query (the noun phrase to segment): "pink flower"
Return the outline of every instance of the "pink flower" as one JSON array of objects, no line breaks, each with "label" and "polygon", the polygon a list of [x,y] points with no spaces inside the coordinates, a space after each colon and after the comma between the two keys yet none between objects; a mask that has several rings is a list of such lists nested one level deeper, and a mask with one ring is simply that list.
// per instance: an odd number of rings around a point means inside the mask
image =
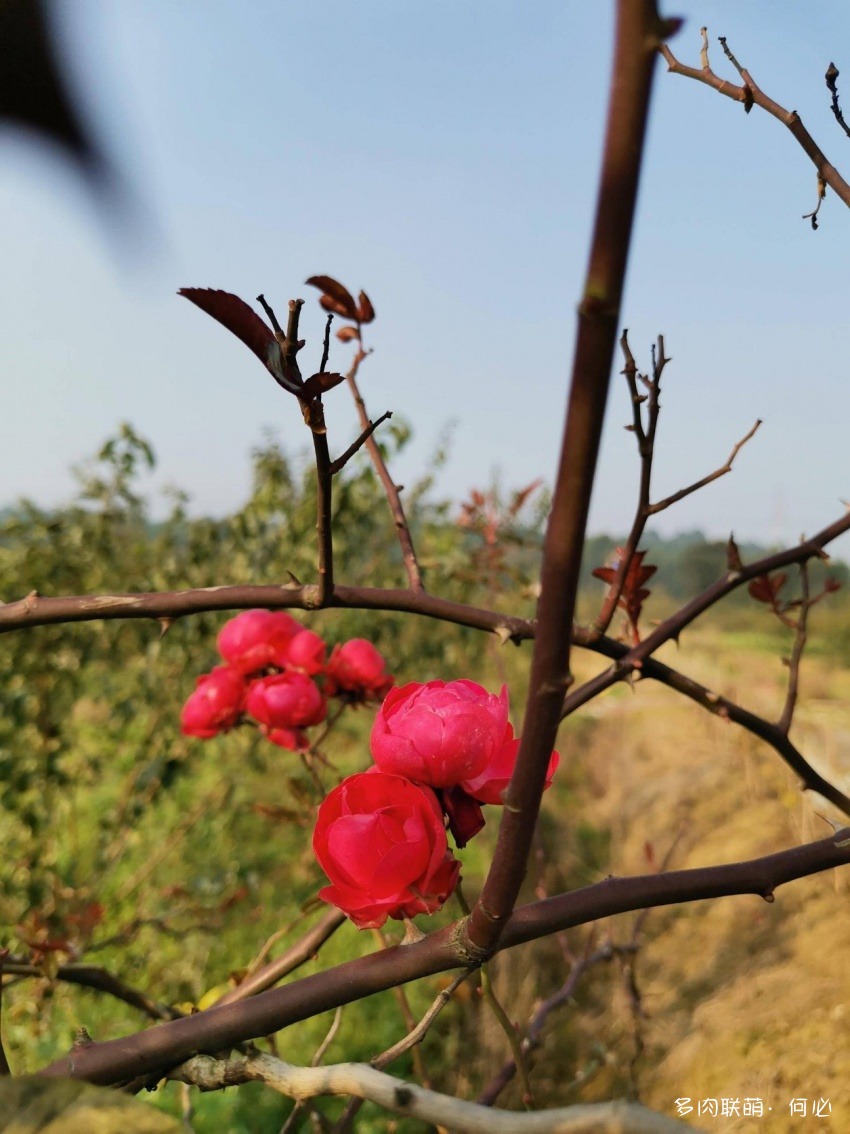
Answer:
[{"label": "pink flower", "polygon": [[[485,769],[475,777],[464,780],[462,786],[465,792],[481,803],[501,805],[503,801],[502,796],[508,784],[514,769],[520,742],[519,738],[514,738],[512,728],[509,724],[504,741],[496,751]],[[547,770],[544,790],[550,787],[560,759],[559,752],[552,751]]]},{"label": "pink flower", "polygon": [[287,672],[257,679],[250,684],[245,703],[245,710],[268,730],[282,729],[287,730],[305,728],[320,722],[326,717],[326,703],[319,689],[308,676],[295,672]]},{"label": "pink flower", "polygon": [[322,671],[324,667],[326,651],[326,645],[323,639],[314,631],[307,629],[302,629],[293,636],[286,645],[282,664],[288,669],[296,670],[312,676]]},{"label": "pink flower", "polygon": [[329,681],[328,690],[333,694],[340,690],[365,697],[382,698],[392,686],[393,678],[385,672],[385,660],[372,643],[365,639],[352,639],[340,645],[335,646],[326,668]]},{"label": "pink flower", "polygon": [[433,791],[399,776],[376,772],[353,775],[342,782],[320,805],[313,841],[315,855],[332,884],[319,891],[321,899],[340,908],[360,929],[382,926],[388,917],[399,919],[439,910],[456,886],[460,865],[449,852],[440,805]]},{"label": "pink flower", "polygon": [[438,788],[451,787],[481,775],[490,764],[504,740],[508,726],[507,690],[504,686],[498,696],[489,694],[483,687],[469,680],[459,680],[451,682],[432,681],[425,684],[411,683],[390,691],[376,716],[370,740],[373,758],[382,771],[400,775]]},{"label": "pink flower", "polygon": [[237,723],[242,711],[247,687],[242,675],[228,666],[220,666],[197,678],[196,688],[185,703],[181,712],[181,730],[183,734],[207,739],[230,729]]},{"label": "pink flower", "polygon": [[217,644],[221,656],[234,668],[245,674],[259,671],[272,664],[283,668],[286,647],[290,640],[304,628],[286,612],[253,609],[242,612],[223,626],[218,636]]}]

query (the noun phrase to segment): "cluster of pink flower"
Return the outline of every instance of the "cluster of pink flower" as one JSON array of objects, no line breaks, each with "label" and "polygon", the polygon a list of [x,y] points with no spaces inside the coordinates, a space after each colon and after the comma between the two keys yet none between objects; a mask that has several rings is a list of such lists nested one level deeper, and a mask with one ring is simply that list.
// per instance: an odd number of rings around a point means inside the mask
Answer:
[{"label": "cluster of pink flower", "polygon": [[[332,884],[320,891],[320,897],[344,911],[359,928],[380,927],[389,916],[398,919],[437,911],[456,887],[460,865],[448,847],[447,826],[461,848],[485,825],[481,804],[500,804],[513,770],[519,745],[508,719],[507,689],[495,696],[470,680],[449,682],[412,683],[390,691],[377,714],[369,741],[375,766],[345,780],[321,803],[313,839],[314,852]],[[545,785],[549,787],[560,756],[552,752]]]},{"label": "cluster of pink flower", "polygon": [[248,610],[227,622],[218,635],[217,647],[225,663],[198,678],[196,687],[180,713],[182,733],[206,739],[227,731],[250,716],[271,742],[289,750],[304,751],[310,744],[303,730],[323,721],[327,714],[327,697],[336,696],[351,701],[380,700],[392,686],[393,678],[385,672],[384,658],[369,641],[355,638],[333,648],[328,658],[325,641],[284,611]]}]

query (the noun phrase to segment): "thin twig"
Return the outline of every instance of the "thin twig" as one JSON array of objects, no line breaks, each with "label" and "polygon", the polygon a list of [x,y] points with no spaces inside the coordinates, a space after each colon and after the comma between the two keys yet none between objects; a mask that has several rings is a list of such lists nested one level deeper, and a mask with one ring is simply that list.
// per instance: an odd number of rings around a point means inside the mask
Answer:
[{"label": "thin twig", "polygon": [[[527,1056],[540,1045],[545,1024],[549,1016],[558,1008],[572,999],[580,981],[588,969],[602,962],[609,962],[615,955],[615,947],[609,942],[593,952],[575,961],[564,984],[554,993],[537,1006],[528,1024],[525,1037],[521,1041],[523,1056]],[[516,1059],[506,1061],[475,1100],[483,1106],[493,1106],[499,1096],[517,1072]]]},{"label": "thin twig", "polygon": [[[593,624],[592,633],[601,635],[606,632],[616,611],[630,567],[650,513],[651,480],[660,404],[661,379],[665,366],[670,360],[665,354],[663,336],[658,335],[657,352],[653,350],[653,373],[651,379],[640,376],[628,340],[628,332],[625,328],[619,341],[625,360],[623,372],[628,384],[631,398],[633,421],[631,428],[636,437],[640,462],[640,473],[637,505],[632,525],[621,555],[618,560],[616,575],[607,592],[599,615]],[[646,395],[639,393],[637,377],[642,379],[648,391]],[[640,409],[646,403],[647,423],[645,428]]]},{"label": "thin twig", "polygon": [[291,946],[279,957],[248,975],[237,987],[229,991],[216,1002],[216,1007],[240,1001],[264,991],[270,988],[299,967],[316,956],[319,950],[345,921],[345,915],[334,909],[329,909],[310,930]]},{"label": "thin twig", "polygon": [[802,219],[809,219],[813,230],[818,230],[818,216],[826,194],[826,183],[821,175],[817,174],[817,203],[815,209],[811,212],[807,214],[803,214]]},{"label": "thin twig", "polygon": [[374,422],[370,421],[368,425],[354,442],[342,455],[331,463],[331,475],[336,475],[371,437],[377,428],[385,421],[392,417],[392,411],[387,411]]},{"label": "thin twig", "polygon": [[734,446],[724,465],[687,487],[676,492],[656,503],[649,506],[648,515],[655,515],[686,497],[732,471],[734,461],[742,447],[754,436],[763,421],[758,418],[753,426]]},{"label": "thin twig", "polygon": [[516,1026],[510,1019],[495,992],[487,965],[482,965],[481,970],[481,989],[494,1016],[507,1039],[512,1053],[515,1072],[519,1076],[523,1104],[530,1109],[534,1104],[530,1081],[528,1063],[525,1050],[518,1034]]},{"label": "thin twig", "polygon": [[776,727],[784,737],[788,737],[798,697],[800,666],[807,639],[807,627],[809,610],[812,604],[810,592],[808,565],[804,563],[800,566],[801,600],[798,611],[795,639],[788,665],[789,670],[787,692],[784,706]]},{"label": "thin twig", "polygon": [[[388,501],[396,533],[401,549],[409,586],[413,591],[422,591],[424,585],[409,526],[400,497],[400,491],[389,471],[379,447],[370,435],[366,440],[366,446]],[[355,403],[361,427],[364,431],[369,427],[370,419],[356,380],[360,364],[368,356],[361,343],[346,378]]]},{"label": "thin twig", "polygon": [[766,95],[757,85],[748,71],[740,67],[723,39],[722,45],[743,79],[743,85],[739,86],[720,78],[709,67],[694,68],[683,65],[676,58],[666,43],[660,45],[659,49],[667,64],[669,71],[701,82],[747,107],[755,104],[786,126],[814,165],[820,176],[846,206],[850,206],[850,185],[827,159],[805,127],[796,111],[788,111]]},{"label": "thin twig", "polygon": [[[416,1029],[416,1020],[404,989],[400,986],[393,989],[393,993],[399,1008],[408,1035]],[[415,1073],[418,1081],[424,1086],[430,1088],[431,1084],[429,1076],[423,1060],[421,1051],[418,1045],[413,1045],[412,1050],[412,1056]],[[382,950],[390,947],[385,934],[381,929],[374,929],[374,935]]]},{"label": "thin twig", "polygon": [[840,73],[838,69],[832,61],[830,63],[825,74],[825,82],[831,94],[831,110],[838,124],[847,136],[850,137],[850,128],[845,121],[843,113],[840,108],[838,97],[837,80]]},{"label": "thin twig", "polygon": [[153,872],[161,863],[180,843],[191,828],[205,812],[210,811],[214,813],[221,807],[232,790],[232,784],[225,784],[204,798],[184,816],[180,823],[124,884],[115,899],[118,904],[125,901]]},{"label": "thin twig", "polygon": [[330,348],[330,336],[331,328],[334,316],[330,311],[327,316],[323,342],[323,350],[319,369],[319,373],[325,373],[329,358]]},{"label": "thin twig", "polygon": [[[72,963],[60,965],[50,979],[79,986],[106,993],[126,1004],[141,1011],[155,1021],[180,1019],[184,1014],[155,1001],[139,990],[127,984],[113,974],[98,966]],[[9,959],[2,966],[2,973],[19,977],[45,978],[44,970],[31,963]]]},{"label": "thin twig", "polygon": [[[382,1070],[411,1049],[421,1044],[434,1021],[448,1003],[455,991],[476,969],[470,968],[455,976],[448,986],[440,992],[418,1023],[401,1040],[370,1060],[370,1066],[378,1070]],[[334,1128],[334,1134],[342,1134],[349,1129],[354,1118],[361,1108],[365,1099],[353,1098],[349,1103]]]}]

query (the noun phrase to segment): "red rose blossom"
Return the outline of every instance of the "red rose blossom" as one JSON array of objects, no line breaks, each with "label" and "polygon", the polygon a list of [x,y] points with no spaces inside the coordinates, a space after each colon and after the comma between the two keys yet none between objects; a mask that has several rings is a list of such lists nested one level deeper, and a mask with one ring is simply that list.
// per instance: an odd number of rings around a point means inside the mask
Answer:
[{"label": "red rose blossom", "polygon": [[290,640],[304,628],[286,612],[253,609],[242,612],[223,626],[218,636],[217,643],[220,654],[231,666],[245,674],[260,671],[271,664],[283,668],[286,648]]},{"label": "red rose blossom", "polygon": [[233,727],[240,717],[247,688],[242,674],[227,666],[220,666],[197,678],[196,688],[185,703],[181,712],[181,730],[183,734],[208,739]]},{"label": "red rose blossom", "polygon": [[[499,805],[503,803],[502,795],[508,784],[514,769],[519,748],[520,740],[514,737],[512,728],[509,723],[503,744],[498,748],[484,770],[475,777],[463,781],[462,786],[466,793],[482,803]],[[557,751],[553,751],[548,764],[544,790],[549,788],[561,757]]]},{"label": "red rose blossom", "polygon": [[388,917],[399,919],[439,910],[456,886],[460,865],[449,852],[441,809],[434,792],[402,777],[377,771],[349,776],[320,805],[313,840],[314,853],[332,884],[320,890],[319,897],[343,911],[361,929],[382,926]]},{"label": "red rose blossom", "polygon": [[323,670],[324,666],[327,647],[323,639],[314,631],[307,629],[301,629],[286,644],[283,661],[278,663],[288,669],[296,670],[309,675],[317,674]]},{"label": "red rose blossom", "polygon": [[295,672],[287,672],[257,679],[250,684],[245,703],[245,710],[267,729],[301,729],[321,722],[326,717],[326,703],[319,689],[308,676]]},{"label": "red rose blossom", "polygon": [[329,692],[334,693],[338,690],[357,695],[379,699],[386,695],[393,683],[393,677],[385,672],[385,659],[370,641],[363,639],[352,639],[334,647],[326,668]]},{"label": "red rose blossom", "polygon": [[439,788],[454,786],[478,776],[486,769],[504,740],[508,726],[507,690],[504,686],[498,696],[490,694],[480,685],[466,679],[449,682],[432,681],[425,684],[411,683],[390,691],[376,716],[370,740],[373,758],[382,771],[405,776],[413,780]]}]

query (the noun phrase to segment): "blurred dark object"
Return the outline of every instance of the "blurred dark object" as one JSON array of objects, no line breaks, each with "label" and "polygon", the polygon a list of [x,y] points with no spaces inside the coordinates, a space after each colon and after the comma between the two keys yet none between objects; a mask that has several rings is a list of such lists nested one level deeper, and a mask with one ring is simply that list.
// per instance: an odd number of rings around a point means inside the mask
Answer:
[{"label": "blurred dark object", "polygon": [[0,118],[33,130],[56,143],[73,158],[89,180],[103,188],[110,176],[105,157],[95,143],[75,104],[60,52],[52,39],[50,27],[50,5],[43,0],[0,0]]}]

